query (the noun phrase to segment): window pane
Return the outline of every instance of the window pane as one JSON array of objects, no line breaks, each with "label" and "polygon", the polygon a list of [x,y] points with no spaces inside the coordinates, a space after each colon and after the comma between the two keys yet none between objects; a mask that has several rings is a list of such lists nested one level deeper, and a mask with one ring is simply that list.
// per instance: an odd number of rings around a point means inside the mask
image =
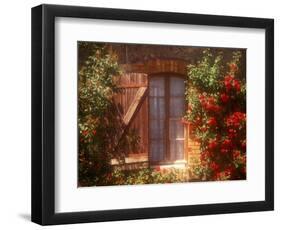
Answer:
[{"label": "window pane", "polygon": [[149,96],[157,97],[161,96],[164,97],[165,83],[164,78],[160,77],[155,77],[151,78],[149,85]]},{"label": "window pane", "polygon": [[150,97],[149,100],[149,105],[150,119],[164,119],[165,117],[165,102],[164,98]]},{"label": "window pane", "polygon": [[184,141],[182,140],[172,140],[174,141],[170,141],[170,160],[182,160],[184,157]]},{"label": "window pane", "polygon": [[184,138],[184,127],[180,120],[181,119],[174,120],[176,119],[173,119],[169,121],[169,138],[172,139]]},{"label": "window pane", "polygon": [[156,161],[163,161],[164,159],[165,148],[164,141],[162,140],[152,141],[151,139],[150,144],[150,156],[151,160],[155,162]]},{"label": "window pane", "polygon": [[185,108],[184,103],[185,105],[184,97],[171,97],[170,100],[170,117],[182,117],[184,114],[184,106]]},{"label": "window pane", "polygon": [[165,122],[164,120],[156,119],[157,120],[152,120],[148,121],[150,122],[150,139],[163,139],[164,137],[164,122]]},{"label": "window pane", "polygon": [[170,80],[170,96],[184,96],[185,87],[184,80],[183,78],[173,77],[171,77]]}]

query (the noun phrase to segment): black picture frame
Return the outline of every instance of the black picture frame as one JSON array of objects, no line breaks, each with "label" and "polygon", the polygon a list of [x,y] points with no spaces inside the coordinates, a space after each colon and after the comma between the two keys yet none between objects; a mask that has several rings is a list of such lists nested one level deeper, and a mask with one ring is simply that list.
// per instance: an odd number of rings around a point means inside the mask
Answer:
[{"label": "black picture frame", "polygon": [[[42,5],[32,8],[32,210],[32,221],[42,225],[65,224],[89,222],[110,221],[150,218],[156,218],[231,213],[274,210],[274,204],[274,19],[269,19],[225,16],[147,11],[103,8],[50,5]],[[263,201],[195,205],[130,209],[61,213],[55,213],[55,73],[55,49],[54,42],[56,17],[63,17],[97,19],[119,20],[145,22],[202,25],[265,29],[265,125],[265,200]]]}]

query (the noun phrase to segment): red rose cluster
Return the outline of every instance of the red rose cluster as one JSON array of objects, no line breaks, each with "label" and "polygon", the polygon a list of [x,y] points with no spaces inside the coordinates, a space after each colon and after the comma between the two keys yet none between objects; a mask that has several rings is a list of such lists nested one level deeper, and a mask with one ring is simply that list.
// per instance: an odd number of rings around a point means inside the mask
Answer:
[{"label": "red rose cluster", "polygon": [[239,81],[240,80],[235,79],[234,76],[230,75],[228,75],[224,77],[224,85],[226,89],[227,93],[228,92],[233,89],[235,89],[238,93],[241,89],[241,85]]},{"label": "red rose cluster", "polygon": [[[242,73],[239,69],[238,64],[240,59],[233,55],[233,60],[229,62],[227,70],[222,62],[220,66],[215,68],[220,72],[215,80],[213,76],[209,77],[201,74],[209,71],[212,73],[214,66],[213,62],[203,63],[205,65],[193,67],[197,71],[191,72],[193,82],[189,82],[192,90],[188,91],[193,95],[188,99],[187,114],[186,118],[190,126],[195,140],[199,142],[201,151],[200,160],[200,171],[207,180],[219,180],[238,179],[245,178],[246,166],[246,124],[245,89],[245,82],[243,79]],[[199,73],[198,77],[194,74]],[[209,60],[208,58],[203,60]]]},{"label": "red rose cluster", "polygon": [[209,120],[207,122],[208,125],[211,126],[216,126],[217,124],[217,122],[215,118],[213,117],[209,118]]},{"label": "red rose cluster", "polygon": [[199,100],[202,106],[206,111],[213,112],[220,112],[222,108],[218,105],[217,106],[216,101],[214,97],[207,97],[202,94],[200,95],[199,96]]},{"label": "red rose cluster", "polygon": [[238,127],[243,123],[246,121],[246,114],[241,112],[234,112],[233,114],[226,118],[226,125],[229,127]]},{"label": "red rose cluster", "polygon": [[203,151],[200,156],[200,160],[203,162],[207,161],[209,159],[214,157],[213,152],[209,151],[205,150],[207,151]]},{"label": "red rose cluster", "polygon": [[223,103],[227,103],[229,101],[229,97],[226,93],[222,93],[220,96],[221,100]]},{"label": "red rose cluster", "polygon": [[210,140],[208,145],[208,149],[210,150],[214,150],[218,145],[217,141],[215,138],[214,140]]}]

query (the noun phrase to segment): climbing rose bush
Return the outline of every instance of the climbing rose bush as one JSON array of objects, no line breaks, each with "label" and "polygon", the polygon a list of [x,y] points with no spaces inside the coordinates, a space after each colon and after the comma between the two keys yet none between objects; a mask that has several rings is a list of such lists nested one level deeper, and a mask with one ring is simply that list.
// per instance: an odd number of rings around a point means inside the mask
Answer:
[{"label": "climbing rose bush", "polygon": [[193,168],[193,172],[202,180],[234,180],[246,178],[246,81],[245,74],[241,65],[241,52],[234,52],[230,60],[226,61],[222,53],[213,53],[207,48],[203,53],[202,58],[194,65],[189,65],[188,68],[186,86],[186,100],[187,108],[186,113],[183,119],[183,123],[188,124],[191,134],[200,145],[200,162],[197,166]]},{"label": "climbing rose bush", "polygon": [[83,58],[79,56],[78,91],[78,116],[79,138],[79,174],[78,185],[83,186],[106,185],[108,180],[108,175],[112,173],[111,159],[117,159],[120,163],[124,162],[126,154],[136,148],[139,142],[139,138],[135,130],[130,130],[124,131],[123,119],[114,102],[114,96],[118,91],[115,80],[121,76],[121,70],[118,64],[116,56],[108,52],[107,46],[101,45],[97,45],[93,43],[83,42],[79,42],[79,51],[85,47],[87,55]]}]

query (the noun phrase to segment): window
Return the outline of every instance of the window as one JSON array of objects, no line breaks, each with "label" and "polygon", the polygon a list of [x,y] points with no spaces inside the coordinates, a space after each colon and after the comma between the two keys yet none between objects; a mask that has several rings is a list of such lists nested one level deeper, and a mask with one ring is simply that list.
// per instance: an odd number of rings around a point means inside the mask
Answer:
[{"label": "window", "polygon": [[163,162],[171,162],[184,159],[184,128],[181,119],[184,113],[185,96],[184,94],[185,88],[184,79],[179,77],[165,75],[163,76],[151,77],[149,84],[149,149],[151,162],[159,163]]}]

